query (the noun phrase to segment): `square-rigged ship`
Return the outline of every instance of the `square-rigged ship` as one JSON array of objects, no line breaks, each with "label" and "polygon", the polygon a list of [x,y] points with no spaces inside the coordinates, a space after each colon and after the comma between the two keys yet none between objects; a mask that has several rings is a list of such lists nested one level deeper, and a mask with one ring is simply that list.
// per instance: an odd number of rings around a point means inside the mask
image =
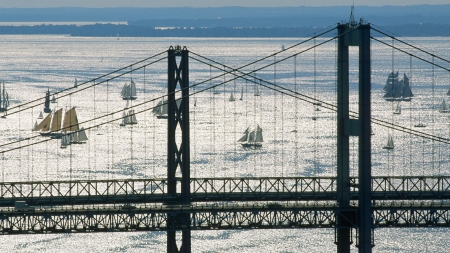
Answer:
[{"label": "square-rigged ship", "polygon": [[388,77],[385,87],[382,89],[385,91],[385,95],[383,97],[388,101],[410,101],[413,96],[414,96],[411,90],[409,82],[409,78],[404,73],[403,79],[399,80],[398,75],[399,75],[397,71],[397,73],[391,72]]}]

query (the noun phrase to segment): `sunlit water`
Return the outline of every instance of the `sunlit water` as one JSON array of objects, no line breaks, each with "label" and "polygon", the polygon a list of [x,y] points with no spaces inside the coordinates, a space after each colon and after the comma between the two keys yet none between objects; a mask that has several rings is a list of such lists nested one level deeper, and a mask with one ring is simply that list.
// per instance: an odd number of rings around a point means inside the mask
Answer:
[{"label": "sunlit water", "polygon": [[[60,149],[60,141],[54,140],[15,150],[10,149],[44,140],[40,137],[1,147],[6,152],[0,162],[2,181],[17,181],[144,178],[162,178],[166,176],[166,122],[155,117],[151,110],[167,91],[167,62],[163,60],[86,90],[82,88],[103,80],[101,76],[166,50],[169,46],[182,45],[190,49],[190,85],[198,84],[194,91],[201,91],[214,85],[220,86],[196,94],[190,99],[191,177],[332,176],[336,174],[336,113],[292,97],[272,90],[270,85],[263,83],[260,96],[254,96],[254,78],[232,80],[232,73],[221,77],[223,67],[216,64],[211,68],[202,56],[227,66],[226,71],[246,65],[280,50],[283,44],[287,51],[240,69],[245,72],[256,71],[255,77],[327,103],[336,105],[336,43],[332,41],[313,49],[306,50],[328,38],[306,42],[292,49],[288,47],[306,39],[270,39],[144,38],[78,38],[63,36],[1,36],[0,79],[5,82],[13,107],[27,110],[12,114],[1,120],[1,144],[37,135],[31,131],[43,106],[43,97],[47,88],[52,93],[72,87],[76,77],[79,84],[91,81],[78,87],[78,91],[69,96],[67,92],[57,95],[57,103],[51,103],[52,109],[76,107],[81,126],[88,128],[89,141],[83,145],[72,145],[65,149]],[[446,95],[450,82],[449,74],[439,68],[372,41],[372,117],[409,127],[421,121],[428,126],[420,131],[448,138],[448,115],[438,112],[439,105]],[[288,229],[284,230],[258,230],[193,232],[192,245],[193,252],[335,252],[334,229]],[[372,148],[372,175],[449,175],[449,147],[445,145],[373,125]],[[158,232],[140,233],[112,233],[4,236],[2,249],[6,251],[35,252],[103,252],[107,251],[156,252],[165,251],[166,234]],[[441,235],[448,233],[447,229],[376,229],[374,252],[412,251],[421,252],[445,252],[450,241]],[[391,70],[409,75],[414,95],[412,102],[402,102],[402,115],[392,115],[395,103],[384,101],[382,89]],[[137,111],[138,125],[119,127],[125,102],[119,95],[122,87],[131,77],[137,83],[138,99],[129,104]],[[442,38],[407,38],[409,42],[449,60],[450,43]],[[263,129],[264,144],[261,149],[243,149],[237,142],[247,127],[258,125]],[[357,50],[352,48],[350,66],[351,110],[357,111]],[[351,138],[351,174],[357,175],[357,138]],[[386,144],[388,134],[394,135],[395,148],[392,152],[381,148]],[[416,51],[410,51],[427,60],[448,68],[448,64]],[[22,104],[41,97],[40,105],[30,108]],[[229,97],[232,92],[237,100],[230,103]],[[163,55],[145,62],[148,63],[167,56]],[[137,65],[126,69],[135,70]],[[91,121],[106,114],[110,115]],[[276,64],[271,63],[288,58]],[[404,45],[394,44],[404,49]]]}]

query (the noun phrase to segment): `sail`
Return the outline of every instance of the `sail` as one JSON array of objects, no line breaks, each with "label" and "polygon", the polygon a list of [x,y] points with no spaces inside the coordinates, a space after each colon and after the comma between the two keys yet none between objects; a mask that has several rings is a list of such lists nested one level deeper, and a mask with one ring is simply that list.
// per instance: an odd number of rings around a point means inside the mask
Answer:
[{"label": "sail", "polygon": [[249,132],[248,136],[248,140],[246,141],[251,142],[255,142],[255,136],[256,138],[255,130],[254,130],[250,132]]},{"label": "sail", "polygon": [[403,89],[402,96],[405,98],[409,98],[414,96],[411,90],[409,83],[409,78],[405,75],[407,74],[404,74],[403,83]]},{"label": "sail", "polygon": [[160,114],[161,110],[162,110],[162,106],[163,100],[162,100],[158,102],[156,107],[153,108],[152,112],[156,114]]},{"label": "sail", "polygon": [[52,97],[51,103],[56,103],[56,99],[54,94]]},{"label": "sail", "polygon": [[69,145],[68,136],[69,135],[63,135],[61,139],[61,148],[65,148]]},{"label": "sail", "polygon": [[441,104],[440,107],[439,112],[444,113],[448,112],[448,110],[444,99],[443,99]]},{"label": "sail", "polygon": [[62,108],[60,109],[54,113],[51,128],[51,132],[61,131],[62,115],[62,110],[63,110]]},{"label": "sail", "polygon": [[243,88],[242,86],[241,93],[240,100],[243,100]]},{"label": "sail", "polygon": [[386,146],[383,147],[383,149],[393,149],[394,147],[393,137],[390,135],[388,137],[388,141]]},{"label": "sail", "polygon": [[123,115],[122,124],[120,125],[124,125],[128,124],[129,121],[127,113],[124,111],[123,110]]},{"label": "sail", "polygon": [[75,109],[76,108],[72,108],[66,112],[64,119],[63,127],[63,131],[72,132],[72,131],[76,131],[80,128],[79,127],[77,116]]},{"label": "sail", "polygon": [[130,90],[130,95],[131,97],[135,97],[136,95],[136,86],[135,82],[131,79]]},{"label": "sail", "polygon": [[255,85],[254,96],[260,96],[260,92],[259,87],[256,83]]},{"label": "sail", "polygon": [[244,135],[237,141],[240,142],[246,142],[248,138],[249,130],[249,128],[247,128],[244,133]]},{"label": "sail", "polygon": [[401,114],[401,111],[400,102],[398,102],[396,107],[394,111],[394,114]]},{"label": "sail", "polygon": [[85,132],[84,128],[81,128],[77,134],[78,136],[78,141],[80,142],[84,142],[88,140],[88,138]]},{"label": "sail", "polygon": [[230,96],[229,101],[235,101],[235,99],[233,93],[233,91]]},{"label": "sail", "polygon": [[77,82],[77,78],[75,78],[74,85],[74,86],[76,89],[78,85]]},{"label": "sail", "polygon": [[42,122],[33,129],[33,131],[41,131],[45,132],[49,131],[50,127],[51,120],[52,118],[52,114],[48,114]]},{"label": "sail", "polygon": [[258,124],[257,127],[255,131],[256,131],[255,142],[263,142],[262,130],[259,126]]},{"label": "sail", "polygon": [[38,117],[38,119],[42,119],[43,118],[43,114],[42,111],[41,111]]},{"label": "sail", "polygon": [[134,110],[129,110],[128,115],[128,124],[137,124],[137,121],[136,116]]}]

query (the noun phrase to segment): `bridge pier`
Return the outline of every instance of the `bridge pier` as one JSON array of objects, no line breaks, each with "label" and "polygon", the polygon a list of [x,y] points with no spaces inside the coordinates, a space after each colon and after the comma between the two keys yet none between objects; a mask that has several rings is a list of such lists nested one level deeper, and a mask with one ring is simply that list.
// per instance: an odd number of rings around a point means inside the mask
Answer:
[{"label": "bridge pier", "polygon": [[[350,212],[339,215],[344,217],[337,219],[336,238],[337,252],[343,253],[350,252],[350,245],[352,244],[351,229],[346,226],[347,221],[355,221],[358,228],[356,232],[357,246],[360,252],[371,252],[372,244],[372,221],[371,198],[371,129],[370,122],[371,114],[370,107],[371,103],[370,94],[371,89],[370,68],[370,25],[352,23],[350,24],[340,24],[337,26],[338,34],[338,54],[337,107],[337,198],[340,208],[348,208],[350,205],[350,187],[358,187],[358,213]],[[359,46],[359,115],[358,119],[351,119],[349,116],[349,46]],[[358,169],[359,185],[350,185],[349,150],[349,136],[358,136],[359,162]]]},{"label": "bridge pier", "polygon": [[[190,205],[190,159],[189,118],[189,77],[188,50],[177,45],[175,48],[170,47],[168,51],[168,114],[168,141],[167,145],[168,155],[168,166],[167,170],[168,194],[176,200],[177,190],[177,184],[176,174],[178,167],[181,172],[181,198],[174,202],[166,204],[188,206]],[[178,215],[168,214],[167,220],[169,229],[167,233],[167,252],[191,252],[191,242],[190,219],[189,215]],[[182,231],[181,249],[179,251],[176,242],[176,233],[177,229]],[[177,145],[176,140],[176,129],[179,124],[181,132],[181,143]],[[176,216],[183,217],[177,221]],[[181,101],[178,106],[177,101]],[[179,83],[179,89],[177,89]]]}]

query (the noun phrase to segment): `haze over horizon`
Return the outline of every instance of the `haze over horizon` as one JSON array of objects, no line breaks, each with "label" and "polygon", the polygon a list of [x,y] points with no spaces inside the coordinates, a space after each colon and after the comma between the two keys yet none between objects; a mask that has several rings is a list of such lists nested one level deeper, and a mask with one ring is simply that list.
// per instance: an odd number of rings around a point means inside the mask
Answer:
[{"label": "haze over horizon", "polygon": [[148,8],[171,7],[224,7],[231,6],[254,7],[279,7],[302,6],[322,7],[325,6],[350,6],[353,4],[356,6],[376,6],[393,5],[397,6],[412,5],[421,5],[425,4],[432,5],[450,4],[448,0],[396,0],[395,2],[391,0],[379,0],[375,1],[369,0],[348,0],[339,2],[327,0],[317,0],[313,1],[307,0],[285,0],[281,1],[265,0],[247,0],[244,4],[242,0],[229,0],[225,1],[213,0],[203,1],[205,0],[192,0],[187,3],[185,0],[129,0],[125,2],[121,0],[95,1],[89,0],[41,0],[37,1],[33,0],[17,0],[13,1],[7,0],[0,0],[0,8],[41,8],[64,7],[89,7],[94,8],[117,7],[143,7]]}]

